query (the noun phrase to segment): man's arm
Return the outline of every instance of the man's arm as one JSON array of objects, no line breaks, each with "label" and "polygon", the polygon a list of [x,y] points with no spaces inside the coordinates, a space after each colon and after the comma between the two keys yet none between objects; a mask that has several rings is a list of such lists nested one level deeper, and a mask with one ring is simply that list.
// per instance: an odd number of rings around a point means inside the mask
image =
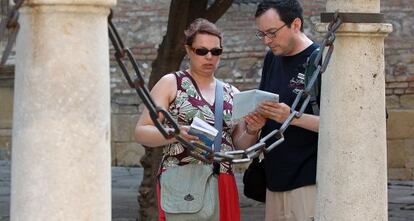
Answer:
[{"label": "man's arm", "polygon": [[294,118],[291,124],[297,126],[311,131],[318,132],[319,130],[319,116],[308,114],[304,114],[299,118]]},{"label": "man's arm", "polygon": [[[290,113],[290,107],[284,103],[280,103],[269,101],[264,101],[259,105],[258,112],[267,118],[274,120],[277,122],[282,123],[289,117]],[[311,131],[318,132],[319,130],[319,116],[308,114],[304,114],[299,118],[294,118],[291,124]]]}]

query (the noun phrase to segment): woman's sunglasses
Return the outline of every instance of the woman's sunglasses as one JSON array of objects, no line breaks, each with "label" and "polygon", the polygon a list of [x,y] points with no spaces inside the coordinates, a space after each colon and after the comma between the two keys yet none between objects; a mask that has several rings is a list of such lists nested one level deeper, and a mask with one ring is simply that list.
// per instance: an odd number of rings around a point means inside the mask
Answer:
[{"label": "woman's sunglasses", "polygon": [[223,50],[222,48],[213,48],[209,50],[209,49],[202,47],[204,48],[192,48],[192,49],[195,53],[196,54],[200,56],[204,56],[208,54],[209,52],[214,56],[218,56],[222,54]]}]

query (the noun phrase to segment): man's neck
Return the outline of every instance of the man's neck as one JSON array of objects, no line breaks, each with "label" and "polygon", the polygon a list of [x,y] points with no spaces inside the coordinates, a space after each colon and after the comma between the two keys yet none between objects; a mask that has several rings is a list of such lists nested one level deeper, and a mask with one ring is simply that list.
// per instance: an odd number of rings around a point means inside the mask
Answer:
[{"label": "man's neck", "polygon": [[313,44],[313,41],[308,38],[304,33],[299,34],[295,40],[295,46],[292,51],[288,56],[291,56],[296,55],[300,53]]}]

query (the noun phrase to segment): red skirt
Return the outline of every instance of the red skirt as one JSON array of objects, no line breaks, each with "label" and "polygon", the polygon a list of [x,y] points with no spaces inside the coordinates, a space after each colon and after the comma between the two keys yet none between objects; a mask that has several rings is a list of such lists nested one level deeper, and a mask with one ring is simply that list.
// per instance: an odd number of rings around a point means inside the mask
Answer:
[{"label": "red skirt", "polygon": [[[236,183],[234,175],[224,173],[220,173],[218,180],[219,199],[219,203],[220,221],[240,221],[240,212],[238,192]],[[159,216],[159,221],[165,221],[165,214],[160,205],[160,185],[157,181],[157,197]]]}]

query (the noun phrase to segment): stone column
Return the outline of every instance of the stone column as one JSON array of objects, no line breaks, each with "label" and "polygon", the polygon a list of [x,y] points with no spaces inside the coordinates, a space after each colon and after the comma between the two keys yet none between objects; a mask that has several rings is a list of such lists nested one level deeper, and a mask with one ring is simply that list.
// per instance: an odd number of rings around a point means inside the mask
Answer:
[{"label": "stone column", "polygon": [[[384,46],[384,37],[393,30],[391,25],[382,23],[344,23],[338,31],[333,55],[327,70],[323,75],[322,82],[319,142],[317,174],[317,192],[316,215],[315,220],[322,221],[370,221],[387,220],[387,177],[385,99]],[[337,8],[341,12],[380,13],[380,0],[327,0],[327,12],[335,12]],[[318,31],[326,31],[326,24],[318,24]]]},{"label": "stone column", "polygon": [[24,220],[111,220],[110,116],[109,57],[108,44],[107,19],[109,7],[115,4],[115,0],[26,0],[25,5],[21,8],[19,22],[21,26],[16,45],[16,68],[12,142],[11,221]]}]

